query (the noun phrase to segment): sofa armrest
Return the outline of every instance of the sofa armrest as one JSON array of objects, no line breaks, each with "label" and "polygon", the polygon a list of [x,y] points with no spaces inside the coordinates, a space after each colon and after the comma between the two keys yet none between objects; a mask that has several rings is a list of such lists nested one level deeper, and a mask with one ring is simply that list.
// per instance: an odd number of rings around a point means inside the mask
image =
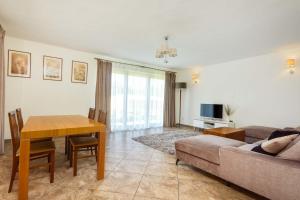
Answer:
[{"label": "sofa armrest", "polygon": [[300,178],[300,162],[290,161],[262,154],[233,147],[220,148],[220,176],[226,180],[254,192],[271,199],[283,199],[287,200],[298,199],[300,198],[300,186],[299,182]]}]

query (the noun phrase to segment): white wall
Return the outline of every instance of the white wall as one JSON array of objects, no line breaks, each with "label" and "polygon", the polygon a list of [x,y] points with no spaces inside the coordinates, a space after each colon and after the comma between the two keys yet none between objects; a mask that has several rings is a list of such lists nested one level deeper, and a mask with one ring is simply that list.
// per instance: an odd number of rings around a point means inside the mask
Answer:
[{"label": "white wall", "polygon": [[[5,112],[7,113],[21,106],[25,122],[29,116],[34,115],[51,115],[78,114],[87,115],[88,108],[94,106],[97,65],[95,57],[128,63],[144,65],[150,67],[156,67],[152,66],[120,59],[84,52],[41,43],[30,41],[8,36],[5,36],[5,61],[6,75],[7,73],[7,61],[8,49],[29,52],[31,53],[31,78],[12,77],[6,76],[5,95]],[[63,58],[63,64],[62,81],[57,81],[43,80],[43,56],[45,55]],[[87,84],[71,83],[71,76],[72,60],[87,62],[88,64],[88,73]],[[5,139],[10,139],[10,130],[7,116],[5,119]]]},{"label": "white wall", "polygon": [[[286,68],[286,59],[290,56],[300,59],[300,49],[296,49],[283,52],[279,52],[225,63],[202,67],[198,66],[180,71],[177,75],[177,81],[184,81],[188,82],[188,88],[183,91],[182,116],[181,120],[183,124],[192,125],[193,119],[200,117],[200,103],[218,103],[231,105],[236,111],[232,117],[238,126],[255,125],[260,125],[280,127],[291,126],[300,126],[300,70],[299,59],[297,59],[298,65],[295,74],[289,74]],[[199,73],[200,84],[191,84],[191,76],[194,71]]]},{"label": "white wall", "polygon": [[[5,40],[5,63],[6,71],[7,69],[7,55],[8,49],[31,52],[31,78],[10,77],[6,75],[5,92],[6,97],[5,110],[6,113],[13,110],[18,107],[22,108],[24,119],[31,115],[45,115],[68,114],[80,114],[87,115],[88,109],[89,107],[94,105],[94,99],[96,79],[96,61],[93,54],[86,53],[49,45],[23,40],[11,37],[6,37]],[[43,80],[43,56],[45,55],[63,58],[62,81],[57,81]],[[76,60],[86,62],[88,63],[88,75],[87,84],[71,83],[71,76],[72,60]],[[5,126],[5,139],[10,138],[10,133],[8,121],[6,117]]]}]

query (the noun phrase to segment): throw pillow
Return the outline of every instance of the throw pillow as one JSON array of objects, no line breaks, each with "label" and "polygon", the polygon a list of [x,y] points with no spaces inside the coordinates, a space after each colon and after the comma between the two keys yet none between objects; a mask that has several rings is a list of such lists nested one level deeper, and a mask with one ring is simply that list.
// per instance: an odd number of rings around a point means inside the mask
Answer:
[{"label": "throw pillow", "polygon": [[292,135],[291,135],[275,138],[267,141],[253,148],[252,151],[260,153],[274,156],[276,155],[282,150],[291,142],[298,136],[298,134],[294,134]]},{"label": "throw pillow", "polygon": [[278,157],[284,159],[288,160],[292,160],[300,162],[300,136],[298,136],[295,140],[290,143],[285,149],[278,154]]},{"label": "throw pillow", "polygon": [[272,139],[285,136],[297,134],[298,134],[299,136],[300,132],[296,130],[277,130],[273,132],[272,133],[269,137],[268,140],[272,140]]}]

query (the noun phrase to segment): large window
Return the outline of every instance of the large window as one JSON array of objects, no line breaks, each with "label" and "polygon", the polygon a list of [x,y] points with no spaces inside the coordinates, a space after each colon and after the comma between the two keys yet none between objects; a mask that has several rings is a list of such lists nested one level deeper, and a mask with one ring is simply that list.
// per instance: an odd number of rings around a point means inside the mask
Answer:
[{"label": "large window", "polygon": [[113,131],[120,130],[125,130],[142,129],[152,127],[158,127],[163,125],[163,113],[164,91],[164,72],[156,70],[129,66],[127,65],[113,63],[111,96],[111,127]]}]

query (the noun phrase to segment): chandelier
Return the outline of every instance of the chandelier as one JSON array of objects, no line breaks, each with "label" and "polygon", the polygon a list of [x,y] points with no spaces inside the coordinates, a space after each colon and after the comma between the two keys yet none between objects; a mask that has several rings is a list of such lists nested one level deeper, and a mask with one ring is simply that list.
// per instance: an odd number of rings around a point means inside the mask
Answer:
[{"label": "chandelier", "polygon": [[177,49],[175,48],[169,48],[168,43],[168,36],[165,36],[164,38],[164,42],[159,49],[156,50],[156,58],[164,58],[164,61],[167,65],[168,61],[168,57],[176,57],[177,55]]}]

